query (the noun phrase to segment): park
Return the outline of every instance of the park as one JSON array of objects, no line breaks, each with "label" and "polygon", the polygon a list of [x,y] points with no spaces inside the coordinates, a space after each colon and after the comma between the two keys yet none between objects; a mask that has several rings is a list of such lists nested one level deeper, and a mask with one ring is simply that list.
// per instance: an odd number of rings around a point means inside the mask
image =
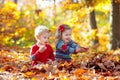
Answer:
[{"label": "park", "polygon": [[[120,0],[0,0],[0,80],[120,80]],[[48,42],[51,46],[53,50],[54,55],[56,51],[56,33],[57,29],[61,31],[61,36],[65,30],[65,24],[69,25],[72,34],[70,34],[71,40],[75,41],[75,44],[80,45],[80,48],[87,47],[83,49],[89,49],[84,52],[77,52],[77,49],[75,48],[74,52],[70,54],[71,60],[70,62],[66,61],[60,61],[52,60],[54,61],[49,60],[48,62],[44,63],[39,63],[35,67],[31,66],[32,61],[31,58],[31,48],[34,44],[38,44],[36,38],[34,34],[37,26],[46,26],[50,33],[48,40]],[[68,45],[61,46],[63,50],[68,49]],[[60,29],[57,28],[62,25]]]}]

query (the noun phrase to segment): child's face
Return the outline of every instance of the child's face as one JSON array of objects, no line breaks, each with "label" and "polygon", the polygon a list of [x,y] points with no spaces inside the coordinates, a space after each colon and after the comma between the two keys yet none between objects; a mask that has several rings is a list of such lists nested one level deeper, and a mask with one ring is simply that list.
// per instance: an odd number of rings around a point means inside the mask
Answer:
[{"label": "child's face", "polygon": [[71,35],[72,31],[69,29],[67,30],[65,30],[62,34],[62,40],[66,43],[68,43],[71,39]]},{"label": "child's face", "polygon": [[43,33],[39,36],[38,37],[38,41],[42,44],[44,44],[48,42],[49,36],[49,32],[45,32]]}]

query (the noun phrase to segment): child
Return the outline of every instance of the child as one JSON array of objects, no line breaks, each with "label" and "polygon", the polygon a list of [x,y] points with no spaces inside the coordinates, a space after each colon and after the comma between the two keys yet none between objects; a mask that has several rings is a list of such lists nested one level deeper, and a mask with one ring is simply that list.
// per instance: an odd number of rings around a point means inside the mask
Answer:
[{"label": "child", "polygon": [[56,46],[55,59],[58,61],[66,61],[70,62],[71,60],[70,54],[71,55],[73,53],[84,52],[88,50],[88,48],[81,47],[72,40],[71,39],[72,30],[71,29],[68,25],[64,24],[63,24],[59,26],[56,33],[56,40],[57,38]]},{"label": "child", "polygon": [[47,27],[43,26],[38,26],[35,30],[35,38],[37,41],[38,42],[34,44],[31,49],[30,54],[32,62],[32,66],[36,65],[41,62],[44,63],[45,63],[50,60],[54,60],[54,56],[52,47],[47,43],[49,38],[49,33],[50,35],[49,30]]}]

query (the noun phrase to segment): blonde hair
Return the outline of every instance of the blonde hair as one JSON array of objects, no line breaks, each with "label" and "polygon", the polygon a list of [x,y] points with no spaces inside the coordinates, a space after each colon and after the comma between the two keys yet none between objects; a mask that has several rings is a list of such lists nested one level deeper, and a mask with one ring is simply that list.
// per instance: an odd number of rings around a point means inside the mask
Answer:
[{"label": "blonde hair", "polygon": [[[61,39],[62,41],[62,33],[66,30],[71,30],[70,26],[66,24],[62,24],[62,25],[59,25],[57,28],[55,38],[56,36],[56,42],[60,41]],[[61,26],[64,28],[64,30],[62,32],[60,29]]]},{"label": "blonde hair", "polygon": [[46,32],[50,32],[48,28],[46,26],[40,25],[41,26],[37,26],[35,29],[35,34],[34,32],[35,39],[38,35],[39,37],[42,33]]}]

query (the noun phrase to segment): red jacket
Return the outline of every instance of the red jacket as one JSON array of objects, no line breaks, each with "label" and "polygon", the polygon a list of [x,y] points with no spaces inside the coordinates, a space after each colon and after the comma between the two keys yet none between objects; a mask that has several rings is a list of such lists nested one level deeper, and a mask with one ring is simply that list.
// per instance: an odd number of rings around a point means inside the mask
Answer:
[{"label": "red jacket", "polygon": [[39,51],[39,46],[36,44],[34,44],[31,49],[30,53],[32,62],[32,66],[36,65],[37,63],[38,65],[38,62],[46,63],[49,59],[54,60],[54,56],[52,47],[48,44],[45,45],[47,49],[43,52],[41,54]]}]

